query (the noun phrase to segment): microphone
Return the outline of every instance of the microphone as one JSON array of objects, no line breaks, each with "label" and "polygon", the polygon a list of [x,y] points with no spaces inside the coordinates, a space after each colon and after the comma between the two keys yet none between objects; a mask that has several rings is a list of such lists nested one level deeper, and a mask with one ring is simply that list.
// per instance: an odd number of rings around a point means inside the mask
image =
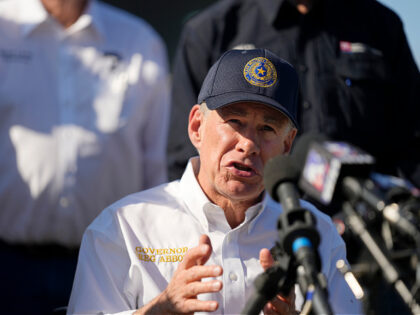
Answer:
[{"label": "microphone", "polygon": [[[254,282],[254,286],[255,290],[253,294],[248,300],[241,313],[244,315],[258,315],[266,303],[275,297],[279,293],[287,296],[296,282],[296,272],[293,259],[291,255],[286,255],[281,242],[276,242],[275,246],[270,250],[272,255],[275,259],[274,265],[267,269],[256,278]],[[299,176],[299,171],[289,160],[279,157],[279,159],[272,161],[268,161],[267,165],[271,164],[270,168],[279,173],[275,174],[267,171],[267,166],[265,167],[264,181],[267,192],[278,202],[283,199],[285,212],[299,207],[298,197],[295,188],[295,183]],[[285,167],[277,167],[278,162]],[[283,159],[283,161],[278,160]]]},{"label": "microphone", "polygon": [[296,186],[300,173],[296,163],[289,156],[283,155],[274,157],[268,161],[264,169],[264,185],[266,190],[273,199],[278,202],[285,202],[284,206],[286,211],[288,211],[300,207],[299,198],[297,193]]},{"label": "microphone", "polygon": [[359,215],[355,210],[353,205],[361,200],[372,208],[381,213],[384,218],[402,231],[411,235],[418,241],[418,232],[417,227],[412,225],[401,216],[395,204],[387,205],[387,201],[375,194],[373,182],[370,178],[375,161],[373,157],[362,150],[345,142],[324,141],[318,142],[319,136],[312,137],[316,140],[312,142],[310,134],[305,141],[300,143],[308,148],[299,148],[298,152],[307,152],[305,159],[301,157],[295,160],[306,161],[302,165],[302,171],[298,186],[307,194],[323,205],[336,207],[338,211],[343,209],[351,229],[364,244],[381,268],[385,278],[392,286],[414,313],[420,313],[420,308],[410,291],[399,277],[397,269],[378,246]]},{"label": "microphone", "polygon": [[411,236],[416,242],[420,242],[420,232],[416,224],[407,219],[398,203],[392,202],[388,204],[387,198],[380,196],[375,191],[376,183],[380,183],[381,187],[391,188],[388,193],[388,199],[394,199],[398,196],[408,196],[414,188],[409,182],[393,177],[372,172],[375,160],[372,156],[357,147],[345,142],[338,142],[328,141],[326,137],[318,134],[302,136],[304,140],[297,143],[294,153],[298,156],[295,160],[303,165],[302,172],[299,182],[299,187],[312,198],[328,207],[330,214],[341,209],[341,203],[345,200],[355,201],[361,200],[381,214],[385,220],[395,227],[402,233]]},{"label": "microphone", "polygon": [[314,287],[315,289],[312,299],[312,304],[314,309],[317,314],[333,314],[330,306],[328,302],[325,277],[320,273],[321,267],[320,258],[317,249],[320,242],[320,237],[316,227],[316,219],[310,211],[300,206],[299,195],[296,187],[296,183],[299,177],[299,171],[292,157],[283,155],[275,157],[268,161],[264,169],[264,183],[267,191],[273,199],[280,202],[283,208],[283,212],[279,217],[277,226],[279,231],[280,245],[287,254],[295,259],[298,265],[302,266],[305,272],[298,280],[303,292],[307,291],[309,287]]},{"label": "microphone", "polygon": [[405,189],[406,194],[411,196],[420,197],[420,190],[416,187],[408,180],[393,176],[376,173],[373,171],[370,177],[375,183],[377,185],[382,189],[389,190],[396,189],[400,189],[401,194]]},{"label": "microphone", "polygon": [[[342,186],[347,184],[342,180],[348,176],[359,178],[367,178],[371,172],[375,161],[373,157],[362,150],[345,142],[317,141],[320,137],[315,135],[315,141],[311,141],[312,137],[309,134],[304,141],[297,144],[298,152],[307,152],[306,157],[300,157],[296,160],[304,161],[301,176],[299,182],[299,187],[311,197],[324,205],[338,208],[343,198],[343,193]],[[306,149],[299,148],[299,146],[306,146],[310,146]]]},{"label": "microphone", "polygon": [[[372,190],[373,183],[368,179],[364,182],[352,177],[345,177],[343,180],[343,188],[347,195],[352,199],[360,199],[367,203],[372,208],[381,213],[383,218],[393,226],[401,233],[410,236],[415,241],[417,245],[420,245],[420,232],[418,225],[413,216],[409,215],[398,203],[394,202],[389,203],[385,200],[377,196]],[[392,188],[388,194],[388,195],[392,195]]]},{"label": "microphone", "polygon": [[284,233],[285,238],[282,237],[283,241],[283,248],[289,255],[293,255],[293,244],[298,236],[307,238],[309,243],[316,248],[319,244],[320,240],[319,234],[315,227],[316,225],[316,220],[312,213],[300,206],[299,195],[295,184],[299,177],[299,171],[295,164],[290,156],[283,155],[274,157],[268,161],[264,169],[264,184],[267,191],[274,200],[281,203],[284,213],[279,222],[279,229],[281,233],[286,230],[292,230],[294,233]]}]

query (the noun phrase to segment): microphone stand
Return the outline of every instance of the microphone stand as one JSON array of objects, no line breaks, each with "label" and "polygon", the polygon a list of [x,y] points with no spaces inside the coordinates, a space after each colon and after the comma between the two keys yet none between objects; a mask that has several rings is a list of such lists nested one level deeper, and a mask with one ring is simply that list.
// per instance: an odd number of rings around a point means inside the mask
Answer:
[{"label": "microphone stand", "polygon": [[[283,207],[283,211],[278,218],[277,225],[279,240],[271,251],[276,264],[262,273],[255,281],[256,293],[247,303],[241,314],[245,315],[258,314],[267,302],[274,298],[277,293],[288,295],[294,283],[298,283],[303,294],[307,294],[307,298],[311,299],[312,308],[315,314],[332,315],[333,313],[328,301],[327,282],[321,272],[321,263],[317,249],[320,241],[320,237],[316,227],[315,218],[310,211],[301,207],[299,201],[294,184],[286,182],[279,185],[278,190],[279,199]],[[301,270],[297,277],[297,269]]]},{"label": "microphone stand", "polygon": [[279,293],[284,295],[288,295],[293,286],[296,281],[295,268],[290,256],[286,255],[279,255],[280,248],[278,243],[271,249],[271,251],[275,262],[273,266],[267,269],[256,278],[254,282],[255,290],[254,294],[249,299],[241,313],[243,315],[258,315],[265,305],[268,302],[274,298]]},{"label": "microphone stand", "polygon": [[343,210],[347,218],[348,223],[353,232],[357,235],[366,247],[378,265],[380,267],[387,282],[393,286],[396,291],[408,306],[413,314],[420,314],[420,307],[415,300],[412,294],[403,281],[399,279],[399,275],[397,269],[382,251],[366,228],[363,221],[354,209],[350,202],[343,202]]},{"label": "microphone stand", "polygon": [[[400,223],[397,226],[401,232],[404,232],[412,238],[417,246],[420,244],[420,232],[416,226],[407,220],[403,218],[395,220],[393,216],[393,212],[398,212],[398,205],[394,204],[388,205],[364,187],[359,180],[346,176],[343,180],[343,191],[350,201],[343,202],[343,211],[347,218],[347,221],[354,234],[358,236],[381,269],[385,279],[394,289],[410,309],[413,314],[420,314],[420,306],[416,301],[413,294],[402,280],[396,266],[389,260],[366,228],[364,222],[355,209],[353,205],[356,201],[360,199],[371,207],[382,213],[386,220],[395,224]],[[417,247],[416,252],[418,258],[419,256],[419,250]],[[417,275],[419,272],[419,266],[417,266]]]},{"label": "microphone stand", "polygon": [[296,267],[301,271],[297,280],[303,294],[308,293],[307,298],[312,298],[312,309],[315,314],[332,315],[333,313],[328,301],[327,282],[324,276],[321,272],[321,261],[317,249],[320,242],[319,232],[316,228],[316,222],[315,218],[310,211],[301,207],[294,184],[290,183],[284,183],[278,187],[278,193],[284,209],[284,212],[279,216],[278,225],[279,237],[282,243],[282,247],[287,254],[295,258]]}]

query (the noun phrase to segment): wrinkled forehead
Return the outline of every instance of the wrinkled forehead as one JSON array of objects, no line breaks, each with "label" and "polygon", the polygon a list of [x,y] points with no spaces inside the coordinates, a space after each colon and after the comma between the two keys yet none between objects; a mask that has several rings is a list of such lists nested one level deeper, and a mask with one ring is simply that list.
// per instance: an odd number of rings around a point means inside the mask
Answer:
[{"label": "wrinkled forehead", "polygon": [[289,119],[282,112],[268,105],[260,103],[254,102],[239,102],[226,105],[216,110],[220,116],[224,116],[229,115],[246,116],[250,116],[261,115],[265,121],[273,123],[283,124]]}]

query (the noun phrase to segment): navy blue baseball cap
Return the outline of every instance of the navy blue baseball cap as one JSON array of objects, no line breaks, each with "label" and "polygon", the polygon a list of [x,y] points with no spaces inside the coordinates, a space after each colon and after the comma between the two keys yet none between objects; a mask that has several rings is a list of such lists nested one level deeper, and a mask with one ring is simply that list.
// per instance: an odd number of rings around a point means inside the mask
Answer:
[{"label": "navy blue baseball cap", "polygon": [[198,98],[198,105],[205,101],[208,108],[213,110],[229,104],[241,102],[251,102],[262,103],[280,111],[288,117],[297,129],[297,108],[298,86],[298,76],[293,66],[270,51],[266,49],[252,49],[250,50],[230,50],[224,53],[210,69],[202,85]]}]

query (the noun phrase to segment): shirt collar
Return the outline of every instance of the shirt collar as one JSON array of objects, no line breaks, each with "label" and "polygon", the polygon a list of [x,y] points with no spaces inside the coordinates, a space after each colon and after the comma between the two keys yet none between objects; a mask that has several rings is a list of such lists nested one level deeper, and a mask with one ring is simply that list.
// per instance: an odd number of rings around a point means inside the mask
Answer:
[{"label": "shirt collar", "polygon": [[[224,232],[228,232],[230,228],[227,222],[222,209],[218,206],[210,202],[196,179],[196,175],[198,172],[200,162],[199,157],[192,157],[189,161],[185,171],[180,181],[181,187],[181,194],[186,205],[189,211],[201,224],[206,230],[209,230],[209,225],[216,226]],[[247,209],[244,222],[241,225],[254,220],[262,211],[265,207],[264,202],[260,202]]]},{"label": "shirt collar", "polygon": [[[47,21],[50,17],[40,0],[28,0],[26,1],[19,1],[20,20],[22,33],[24,37],[28,36],[33,30],[43,23]],[[105,33],[104,24],[100,14],[97,1],[93,0],[89,0],[86,8],[84,12],[75,23],[66,30],[69,34],[78,32],[90,26],[102,37]]]},{"label": "shirt collar", "polygon": [[22,35],[26,37],[28,35],[39,25],[44,22],[48,19],[48,14],[40,0],[32,0],[28,1],[17,1],[19,13],[19,21],[21,25]]},{"label": "shirt collar", "polygon": [[187,207],[189,211],[200,223],[208,231],[208,222],[203,210],[210,202],[207,197],[202,190],[196,178],[196,174],[198,171],[200,161],[198,157],[192,157],[189,161],[183,175],[180,180],[181,194],[183,200]]},{"label": "shirt collar", "polygon": [[106,33],[106,30],[104,20],[103,13],[100,12],[101,10],[97,1],[93,0],[89,0],[88,6],[87,7],[84,13],[79,19],[78,21],[82,19],[82,18],[85,20],[84,25],[82,24],[80,28],[81,29],[90,25],[91,25],[93,29],[97,32],[99,36],[104,37],[105,37]]},{"label": "shirt collar", "polygon": [[[271,198],[267,192],[264,192],[264,196],[262,201],[258,204],[253,206],[256,207],[253,211],[249,213],[251,222],[250,223],[248,227],[248,233],[251,233],[252,230],[255,225],[258,221],[258,218],[262,216],[264,212],[266,216],[269,211],[273,211],[273,209],[277,209],[277,211],[283,212],[282,211],[282,207],[276,202]],[[247,211],[247,215],[249,211],[252,207]]]}]

